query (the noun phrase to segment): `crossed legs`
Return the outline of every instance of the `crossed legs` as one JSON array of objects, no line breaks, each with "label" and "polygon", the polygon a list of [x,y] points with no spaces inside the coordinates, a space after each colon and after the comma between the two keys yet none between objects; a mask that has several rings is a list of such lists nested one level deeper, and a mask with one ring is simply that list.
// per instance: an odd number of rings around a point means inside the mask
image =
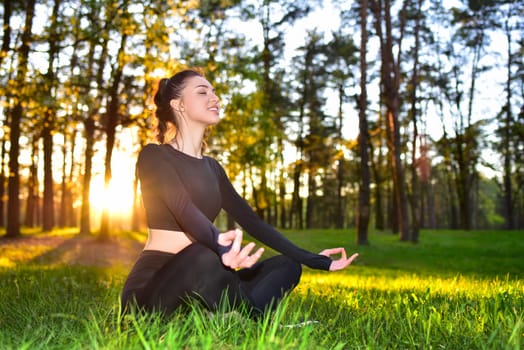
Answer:
[{"label": "crossed legs", "polygon": [[208,248],[198,243],[194,243],[172,257],[161,269],[156,272],[146,285],[134,294],[137,304],[147,310],[159,310],[168,314],[187,302],[188,297],[196,298],[211,310],[215,310],[224,299],[233,307],[244,303],[258,314],[274,308],[284,295],[292,290],[299,282],[302,270],[300,264],[282,255],[276,256],[257,263],[253,267],[236,271],[228,268],[222,264],[218,255]]}]

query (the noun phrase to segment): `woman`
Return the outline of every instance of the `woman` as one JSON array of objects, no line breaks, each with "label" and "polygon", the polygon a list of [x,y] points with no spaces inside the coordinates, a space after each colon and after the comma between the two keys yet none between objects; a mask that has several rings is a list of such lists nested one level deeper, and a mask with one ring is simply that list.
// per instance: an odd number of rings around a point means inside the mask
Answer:
[{"label": "woman", "polygon": [[[301,275],[301,263],[313,268],[333,271],[345,268],[356,258],[357,254],[347,258],[344,248],[327,249],[317,255],[297,247],[272,227],[260,219],[234,189],[223,168],[213,159],[202,154],[204,133],[207,127],[218,123],[220,104],[212,86],[200,73],[194,70],[184,70],[167,79],[161,79],[155,98],[158,135],[159,144],[148,144],[139,154],[137,168],[149,230],[149,236],[144,248],[129,275],[123,289],[122,301],[125,308],[131,302],[148,311],[156,310],[168,314],[187,302],[188,297],[196,298],[211,310],[215,310],[222,301],[232,306],[246,305],[256,316],[275,307],[277,302],[297,285]],[[251,242],[242,248],[242,231],[237,228],[220,234],[212,222],[222,208],[251,235],[282,254],[259,262],[263,248],[253,251],[255,244]],[[166,132],[175,129],[174,136],[166,143]],[[340,258],[334,261],[329,257],[340,253]]]}]

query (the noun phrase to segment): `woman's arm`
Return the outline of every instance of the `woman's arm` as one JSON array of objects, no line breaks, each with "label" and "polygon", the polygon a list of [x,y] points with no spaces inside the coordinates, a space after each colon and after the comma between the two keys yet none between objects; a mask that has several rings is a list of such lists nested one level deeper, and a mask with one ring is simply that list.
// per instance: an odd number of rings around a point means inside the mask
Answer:
[{"label": "woman's arm", "polygon": [[213,165],[219,179],[223,207],[235,220],[241,226],[252,236],[268,246],[289,257],[312,268],[318,269],[329,270],[332,262],[331,258],[326,255],[315,254],[298,247],[285,237],[273,227],[262,220],[260,218],[234,188],[228,178],[224,170],[217,162],[213,160]]}]

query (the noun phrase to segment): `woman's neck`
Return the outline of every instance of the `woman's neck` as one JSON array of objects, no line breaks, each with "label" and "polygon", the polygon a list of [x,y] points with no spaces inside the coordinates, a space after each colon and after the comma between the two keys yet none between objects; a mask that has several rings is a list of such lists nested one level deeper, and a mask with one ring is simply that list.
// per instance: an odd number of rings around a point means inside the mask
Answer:
[{"label": "woman's neck", "polygon": [[169,142],[174,148],[186,154],[196,158],[202,158],[202,142],[203,138],[202,136],[198,137],[199,136],[189,137],[182,137],[179,133]]}]

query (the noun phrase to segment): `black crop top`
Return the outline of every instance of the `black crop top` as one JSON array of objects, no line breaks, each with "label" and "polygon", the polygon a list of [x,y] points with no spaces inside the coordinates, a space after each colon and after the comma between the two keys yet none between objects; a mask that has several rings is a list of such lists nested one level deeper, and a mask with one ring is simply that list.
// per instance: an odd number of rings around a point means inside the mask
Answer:
[{"label": "black crop top", "polygon": [[205,156],[201,159],[190,156],[167,145],[149,144],[140,152],[137,163],[137,167],[148,225],[152,229],[159,229],[183,231],[194,239],[220,254],[224,253],[230,248],[221,246],[217,242],[219,232],[212,222],[223,208],[250,235],[279,252],[311,268],[329,270],[331,259],[325,256],[312,253],[298,247],[259,217],[233,187],[224,170],[215,159]]}]

